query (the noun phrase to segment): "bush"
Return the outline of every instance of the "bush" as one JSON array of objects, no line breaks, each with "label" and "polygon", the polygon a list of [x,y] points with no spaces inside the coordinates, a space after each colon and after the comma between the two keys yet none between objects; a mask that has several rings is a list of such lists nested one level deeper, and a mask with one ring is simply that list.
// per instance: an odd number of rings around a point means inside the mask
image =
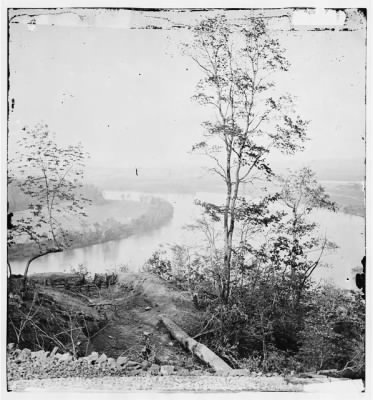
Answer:
[{"label": "bush", "polygon": [[163,257],[164,253],[160,251],[155,251],[149,260],[145,263],[143,267],[143,271],[146,272],[152,273],[160,277],[165,280],[169,280],[173,277],[172,272],[171,262]]}]

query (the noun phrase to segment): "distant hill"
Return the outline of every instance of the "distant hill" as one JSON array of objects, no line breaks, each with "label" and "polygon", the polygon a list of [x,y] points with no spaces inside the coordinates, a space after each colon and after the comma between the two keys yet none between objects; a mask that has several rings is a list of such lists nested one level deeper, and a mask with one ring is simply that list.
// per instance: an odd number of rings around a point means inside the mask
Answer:
[{"label": "distant hill", "polygon": [[284,171],[288,168],[299,168],[303,166],[308,166],[315,172],[319,180],[348,181],[357,181],[362,182],[365,178],[365,160],[363,159],[352,158],[348,159],[339,159],[331,158],[327,159],[311,160],[303,162],[296,161],[291,163],[274,163],[278,170]]},{"label": "distant hill", "polygon": [[[8,193],[9,211],[13,212],[26,210],[32,202],[32,198],[24,193],[19,187],[19,181],[16,180],[9,184],[7,189]],[[91,184],[86,184],[81,188],[77,190],[77,193],[81,194],[82,196],[91,200],[93,204],[98,205],[105,203],[102,193],[97,187]]]},{"label": "distant hill", "polygon": [[[160,192],[193,193],[197,191],[219,191],[224,190],[225,186],[221,179],[215,175],[210,173],[207,169],[202,167],[188,168],[179,167],[173,168],[137,168],[138,175],[135,168],[91,168],[87,168],[86,177],[87,182],[92,183],[103,189],[112,190],[128,190],[150,192]],[[324,181],[328,180],[333,181],[363,181],[365,176],[365,167],[364,160],[354,159],[331,159],[329,160],[311,160],[307,162],[276,162],[272,163],[274,171],[281,174],[286,174],[287,168],[297,169],[307,165],[316,172],[318,179]]]}]

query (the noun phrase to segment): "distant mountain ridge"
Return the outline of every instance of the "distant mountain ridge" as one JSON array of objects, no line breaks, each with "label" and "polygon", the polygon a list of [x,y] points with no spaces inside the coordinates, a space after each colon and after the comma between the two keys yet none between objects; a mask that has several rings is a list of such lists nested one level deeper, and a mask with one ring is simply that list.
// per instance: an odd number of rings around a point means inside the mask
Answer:
[{"label": "distant mountain ridge", "polygon": [[[307,166],[311,168],[316,174],[319,180],[351,181],[365,181],[365,159],[359,158],[341,159],[331,158],[329,159],[324,159],[312,160],[303,162],[295,161],[291,166],[292,169]],[[285,171],[288,167],[285,163],[273,163],[274,167],[277,166],[281,170]]]},{"label": "distant mountain ridge", "polygon": [[[223,189],[224,185],[221,178],[208,171],[208,167],[197,166],[192,168],[179,166],[160,168],[141,168],[140,164],[137,168],[126,168],[93,167],[87,168],[86,177],[87,182],[95,184],[104,189],[121,190],[139,190],[157,192],[171,191],[186,192],[191,192],[203,190]],[[273,162],[272,167],[275,172],[279,174],[286,174],[288,169],[298,169],[305,166],[310,167],[316,174],[319,181],[354,181],[360,182],[365,180],[365,160],[361,159],[331,159],[326,160],[312,160],[304,162],[297,161],[279,162]],[[138,175],[135,174],[137,169]]]}]

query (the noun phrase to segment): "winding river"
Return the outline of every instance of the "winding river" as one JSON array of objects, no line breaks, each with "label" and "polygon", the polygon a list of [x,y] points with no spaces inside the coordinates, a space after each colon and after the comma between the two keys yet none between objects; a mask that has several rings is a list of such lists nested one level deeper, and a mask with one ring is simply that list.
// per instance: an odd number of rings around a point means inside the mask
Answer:
[{"label": "winding river", "polygon": [[[50,254],[34,261],[31,265],[31,272],[67,272],[81,264],[85,266],[92,272],[104,272],[126,264],[131,271],[139,271],[145,262],[161,244],[182,244],[193,246],[201,244],[201,236],[189,230],[184,229],[184,225],[193,223],[200,213],[200,208],[194,204],[194,199],[200,199],[210,201],[218,199],[222,196],[215,193],[200,192],[195,194],[152,193],[151,196],[160,197],[170,202],[174,208],[174,217],[167,225],[153,231],[132,236],[128,238],[65,251],[61,253]],[[338,286],[348,289],[355,288],[353,267],[360,267],[360,261],[365,253],[365,227],[363,218],[342,213],[334,213],[321,210],[313,213],[314,220],[319,223],[321,232],[338,245],[338,249],[325,255],[323,261],[330,266],[317,269],[314,274],[314,278],[318,280],[332,281]],[[147,194],[134,192],[105,191],[104,196],[108,199],[119,199],[123,197],[135,199]],[[26,260],[19,259],[12,262],[13,273],[23,273]]]}]

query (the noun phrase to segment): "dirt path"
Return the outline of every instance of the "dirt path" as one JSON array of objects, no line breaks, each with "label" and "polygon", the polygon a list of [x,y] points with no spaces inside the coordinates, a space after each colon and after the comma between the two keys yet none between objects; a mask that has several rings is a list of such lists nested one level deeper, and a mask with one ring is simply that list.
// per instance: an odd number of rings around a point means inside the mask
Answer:
[{"label": "dirt path", "polygon": [[[125,273],[120,278],[120,282],[112,292],[107,291],[102,294],[104,300],[109,300],[115,304],[115,309],[107,326],[91,340],[90,351],[104,352],[108,357],[117,357],[121,355],[130,356],[134,361],[153,356],[158,363],[188,366],[194,365],[202,369],[202,365],[189,354],[184,351],[176,342],[171,339],[167,331],[159,322],[159,316],[165,314],[186,329],[190,334],[198,328],[198,318],[199,314],[193,305],[192,301],[187,292],[182,292],[171,284],[165,282],[150,274],[143,274]],[[144,350],[146,350],[150,354],[144,354]]]}]

